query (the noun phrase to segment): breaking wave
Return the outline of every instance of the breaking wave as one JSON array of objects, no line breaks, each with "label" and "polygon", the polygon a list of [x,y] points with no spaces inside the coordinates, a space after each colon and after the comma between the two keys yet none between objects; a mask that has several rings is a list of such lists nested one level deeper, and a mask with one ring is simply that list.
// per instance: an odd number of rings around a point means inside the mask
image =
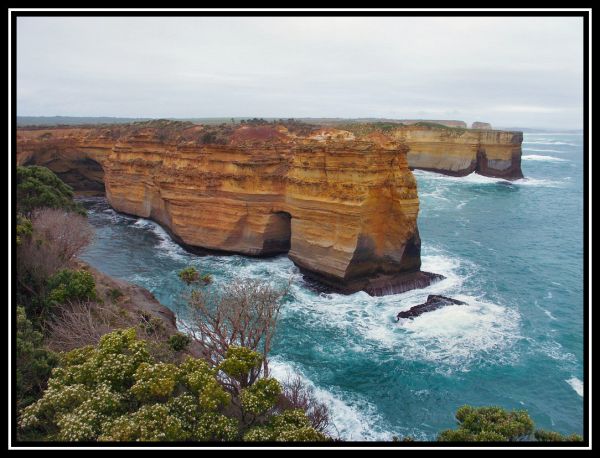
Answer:
[{"label": "breaking wave", "polygon": [[565,380],[573,389],[580,397],[583,397],[584,391],[584,386],[582,381],[576,377],[572,377],[571,379]]},{"label": "breaking wave", "polygon": [[539,155],[524,155],[521,160],[537,161],[558,162],[568,162],[568,160],[551,156]]}]

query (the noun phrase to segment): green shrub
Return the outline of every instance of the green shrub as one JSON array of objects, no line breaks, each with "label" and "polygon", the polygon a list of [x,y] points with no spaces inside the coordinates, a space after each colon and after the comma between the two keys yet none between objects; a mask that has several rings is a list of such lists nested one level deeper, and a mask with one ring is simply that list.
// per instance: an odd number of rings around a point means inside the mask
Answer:
[{"label": "green shrub", "polygon": [[[261,379],[237,393],[229,393],[222,384],[221,367],[213,368],[205,361],[189,357],[179,365],[156,362],[149,354],[146,341],[137,340],[134,328],[112,332],[102,337],[97,347],[88,346],[63,354],[59,366],[53,372],[42,398],[22,411],[19,422],[20,431],[27,433],[34,431],[45,440],[76,441],[200,441],[261,440],[312,441],[328,439],[314,429],[302,410],[286,410],[280,413],[273,413],[281,388],[275,379]],[[248,367],[261,360],[260,355],[233,349],[231,357],[237,360],[233,364],[224,358],[222,365],[241,377],[241,366]]]},{"label": "green shrub", "polygon": [[169,337],[168,342],[169,347],[174,351],[178,352],[186,349],[191,342],[191,338],[187,335],[180,333],[176,333]]},{"label": "green shrub", "polygon": [[109,299],[113,302],[116,302],[119,298],[123,296],[123,292],[121,291],[117,288],[112,288],[108,291],[108,295]]},{"label": "green shrub", "polygon": [[534,422],[525,410],[518,410],[508,411],[498,406],[486,407],[474,407],[466,405],[459,408],[456,413],[456,418],[459,424],[458,428],[454,430],[446,430],[441,432],[438,437],[438,441],[451,442],[492,442],[537,441],[581,441],[582,437],[577,435],[565,436],[557,433],[540,430],[534,431]]},{"label": "green shrub", "polygon": [[187,267],[178,272],[178,277],[188,285],[190,285],[198,283],[202,283],[206,285],[212,283],[213,279],[212,275],[208,273],[200,274],[196,268],[192,266]]},{"label": "green shrub", "polygon": [[50,303],[54,303],[63,304],[70,301],[89,301],[97,299],[94,277],[89,272],[82,270],[77,270],[63,269],[50,278],[48,285],[49,292],[48,299]]},{"label": "green shrub", "polygon": [[195,283],[199,280],[200,276],[199,272],[192,266],[190,266],[186,268],[181,270],[178,274],[179,278],[187,284],[189,285],[193,283]]},{"label": "green shrub", "polygon": [[17,246],[21,245],[24,239],[31,237],[33,230],[31,220],[21,215],[17,215],[16,236],[16,242]]},{"label": "green shrub", "polygon": [[28,215],[34,210],[38,208],[52,208],[61,209],[78,213],[85,216],[86,212],[85,208],[80,204],[73,201],[73,191],[71,187],[67,185],[51,171],[45,167],[37,166],[17,166],[17,208],[18,212]]},{"label": "green shrub", "polygon": [[53,353],[43,348],[43,338],[42,334],[34,329],[32,322],[28,319],[24,308],[19,306],[17,310],[16,367],[16,374],[17,408],[20,409],[30,404],[40,397],[45,388],[52,369],[58,362],[57,356]]},{"label": "green shrub", "polygon": [[140,327],[146,334],[151,335],[159,333],[164,331],[164,325],[161,319],[147,312],[143,311],[139,315],[141,320]]},{"label": "green shrub", "polygon": [[583,442],[583,437],[577,434],[573,434],[566,436],[556,432],[537,429],[534,434],[535,439],[540,442]]}]

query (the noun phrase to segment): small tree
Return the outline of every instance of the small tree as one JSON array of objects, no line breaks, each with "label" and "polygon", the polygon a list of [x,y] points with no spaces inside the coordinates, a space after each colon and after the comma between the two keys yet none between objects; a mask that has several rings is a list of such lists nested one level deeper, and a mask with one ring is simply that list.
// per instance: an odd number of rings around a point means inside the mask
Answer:
[{"label": "small tree", "polygon": [[[190,300],[192,319],[188,328],[190,333],[205,349],[207,358],[216,364],[225,358],[230,346],[241,346],[259,353],[262,357],[262,376],[269,377],[267,356],[270,350],[280,310],[281,300],[286,291],[273,289],[270,285],[254,280],[232,282],[221,294],[201,289],[192,290]],[[252,384],[260,375],[261,368],[257,367],[249,372],[248,384]]]},{"label": "small tree", "polygon": [[332,426],[329,408],[323,403],[316,398],[313,388],[305,384],[300,376],[297,375],[292,377],[289,376],[282,384],[283,390],[278,406],[283,410],[294,409],[299,409],[305,412],[312,426],[316,431],[325,432],[331,424]]}]

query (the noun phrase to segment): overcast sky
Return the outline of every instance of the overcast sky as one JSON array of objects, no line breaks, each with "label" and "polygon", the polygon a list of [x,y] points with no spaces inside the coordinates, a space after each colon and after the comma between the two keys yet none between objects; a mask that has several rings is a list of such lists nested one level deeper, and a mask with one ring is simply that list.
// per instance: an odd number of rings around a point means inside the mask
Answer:
[{"label": "overcast sky", "polygon": [[359,18],[17,18],[17,110],[19,115],[110,116],[139,117],[370,117],[452,119],[488,121],[497,126],[581,128],[582,124],[583,70],[583,22],[581,18],[415,18],[404,17]]}]

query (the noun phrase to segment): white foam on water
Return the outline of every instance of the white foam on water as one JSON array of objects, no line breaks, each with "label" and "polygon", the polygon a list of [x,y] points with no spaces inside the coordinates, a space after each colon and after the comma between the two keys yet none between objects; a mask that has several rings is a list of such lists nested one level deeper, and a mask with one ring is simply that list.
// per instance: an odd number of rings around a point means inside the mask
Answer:
[{"label": "white foam on water", "polygon": [[[498,185],[498,184],[514,186],[528,186],[551,187],[560,187],[564,184],[562,182],[528,177],[511,181],[506,180],[499,178],[489,177],[473,173],[463,177],[454,177],[427,171],[419,171],[412,172],[417,176],[429,180],[438,180],[441,182],[463,185]],[[425,196],[431,196],[433,193],[424,193]],[[437,189],[434,193],[438,192]]]},{"label": "white foam on water", "polygon": [[563,362],[575,363],[577,360],[576,356],[572,353],[564,351],[562,346],[558,341],[552,340],[542,342],[538,341],[528,338],[527,340],[531,343],[532,347],[552,359]]},{"label": "white foam on water", "polygon": [[541,133],[540,132],[536,133],[526,133],[523,135],[530,136],[536,136],[540,135],[547,136],[578,136],[582,137],[584,133],[571,133],[551,132],[545,132]]},{"label": "white foam on water", "polygon": [[424,198],[427,197],[445,201],[449,201],[449,199],[448,198],[443,196],[442,194],[444,190],[440,188],[436,188],[436,189],[430,192],[421,192],[420,194],[420,198]]},{"label": "white foam on water", "polygon": [[402,327],[407,333],[407,337],[403,343],[402,353],[405,358],[432,361],[441,364],[440,371],[449,373],[455,370],[468,371],[472,364],[483,359],[490,359],[500,363],[505,363],[514,357],[506,350],[520,338],[519,329],[519,315],[516,311],[466,295],[454,295],[453,297],[466,303],[468,305],[451,305],[422,315],[412,320],[407,320]]},{"label": "white foam on water", "polygon": [[534,302],[536,307],[541,310],[544,314],[550,318],[551,320],[556,321],[557,319],[550,311],[546,309],[539,305],[538,301],[537,300]]},{"label": "white foam on water", "polygon": [[[336,328],[352,334],[357,340],[353,344],[356,348],[374,346],[397,352],[398,356],[411,360],[423,360],[438,364],[442,372],[463,371],[468,370],[472,364],[486,357],[502,363],[498,355],[510,353],[502,350],[510,346],[519,336],[519,313],[505,306],[487,302],[461,291],[464,281],[477,273],[477,266],[471,262],[448,256],[440,250],[430,247],[422,257],[422,270],[442,274],[446,278],[425,288],[383,297],[373,297],[362,291],[351,295],[331,294],[318,294],[308,288],[296,266],[285,256],[263,259],[256,259],[239,256],[209,256],[193,260],[216,268],[216,279],[245,278],[267,279],[276,285],[290,285],[290,294],[295,298],[282,309],[282,316],[300,314],[305,325],[317,328]],[[396,323],[396,313],[424,302],[429,294],[447,295],[466,302],[468,306],[447,306],[403,323]],[[180,259],[188,254],[156,223],[145,219],[139,219],[133,225],[151,230],[160,238],[158,245],[162,253]]]},{"label": "white foam on water", "polygon": [[[413,290],[405,293],[380,297],[372,297],[362,291],[348,296],[336,294],[316,295],[296,284],[291,288],[295,299],[284,313],[301,313],[304,325],[339,330],[364,342],[362,346],[376,346],[387,352],[395,352],[399,357],[414,361],[427,361],[437,364],[436,370],[446,374],[456,371],[468,371],[474,362],[487,358],[502,364],[512,356],[508,349],[519,337],[520,317],[517,311],[501,305],[491,303],[474,296],[459,293],[465,280],[476,273],[476,266],[442,254],[431,254],[422,256],[422,270],[443,274],[446,278],[423,289]],[[399,323],[395,320],[397,313],[424,302],[429,294],[449,295],[468,304],[464,306],[454,305],[445,307]]]},{"label": "white foam on water", "polygon": [[456,177],[434,172],[421,170],[416,170],[412,172],[416,177],[420,177],[429,180],[440,180],[460,184],[495,184],[499,183],[507,180],[480,175],[474,172],[468,175],[461,177]]},{"label": "white foam on water", "polygon": [[170,236],[159,224],[153,221],[142,218],[139,218],[133,225],[140,228],[152,231],[159,239],[158,248],[158,254],[162,254],[177,260],[182,260],[189,256],[187,252],[177,243]]},{"label": "white foam on water", "polygon": [[584,387],[583,383],[580,379],[576,377],[572,377],[572,378],[565,380],[573,389],[580,397],[583,397],[584,391]]},{"label": "white foam on water", "polygon": [[553,141],[549,140],[551,141],[524,141],[521,143],[526,144],[530,144],[551,145],[559,145],[578,146],[582,146],[577,144],[566,142],[557,141]]},{"label": "white foam on water", "polygon": [[[415,361],[422,360],[437,364],[441,372],[466,371],[476,362],[487,356],[500,364],[509,351],[503,351],[519,338],[519,313],[505,306],[484,301],[477,297],[462,293],[462,285],[469,278],[477,273],[477,266],[470,262],[448,256],[439,250],[429,247],[422,257],[422,270],[442,274],[446,278],[427,287],[399,294],[375,297],[361,291],[351,295],[316,293],[307,286],[298,270],[286,256],[257,260],[239,257],[215,257],[219,262],[219,269],[226,277],[267,279],[276,284],[287,284],[291,278],[290,293],[293,299],[282,308],[282,316],[302,321],[305,326],[316,330],[329,329],[347,334],[352,341],[349,348],[360,349],[375,347],[394,352],[400,357]],[[423,315],[403,324],[395,321],[397,313],[424,302],[429,294],[444,294],[466,302],[469,306],[449,306]]]},{"label": "white foam on water", "polygon": [[531,148],[527,147],[522,149],[525,151],[541,152],[560,153],[564,154],[569,152],[568,151],[552,149],[551,149]]},{"label": "white foam on water", "polygon": [[314,390],[315,397],[329,408],[333,425],[330,426],[326,432],[334,437],[338,436],[345,441],[390,441],[395,434],[382,426],[383,420],[372,404],[365,400],[333,389],[330,390],[316,386],[297,366],[287,362],[276,356],[269,360],[269,367],[272,376],[282,382],[294,376],[299,376],[304,384]]},{"label": "white foam on water", "polygon": [[545,187],[554,188],[559,188],[565,185],[559,181],[540,179],[528,177],[524,177],[526,178],[519,179],[512,182],[513,184],[521,186]]},{"label": "white foam on water", "polygon": [[535,161],[556,162],[569,162],[568,160],[551,156],[539,155],[524,155],[523,157],[522,155],[522,160]]}]

